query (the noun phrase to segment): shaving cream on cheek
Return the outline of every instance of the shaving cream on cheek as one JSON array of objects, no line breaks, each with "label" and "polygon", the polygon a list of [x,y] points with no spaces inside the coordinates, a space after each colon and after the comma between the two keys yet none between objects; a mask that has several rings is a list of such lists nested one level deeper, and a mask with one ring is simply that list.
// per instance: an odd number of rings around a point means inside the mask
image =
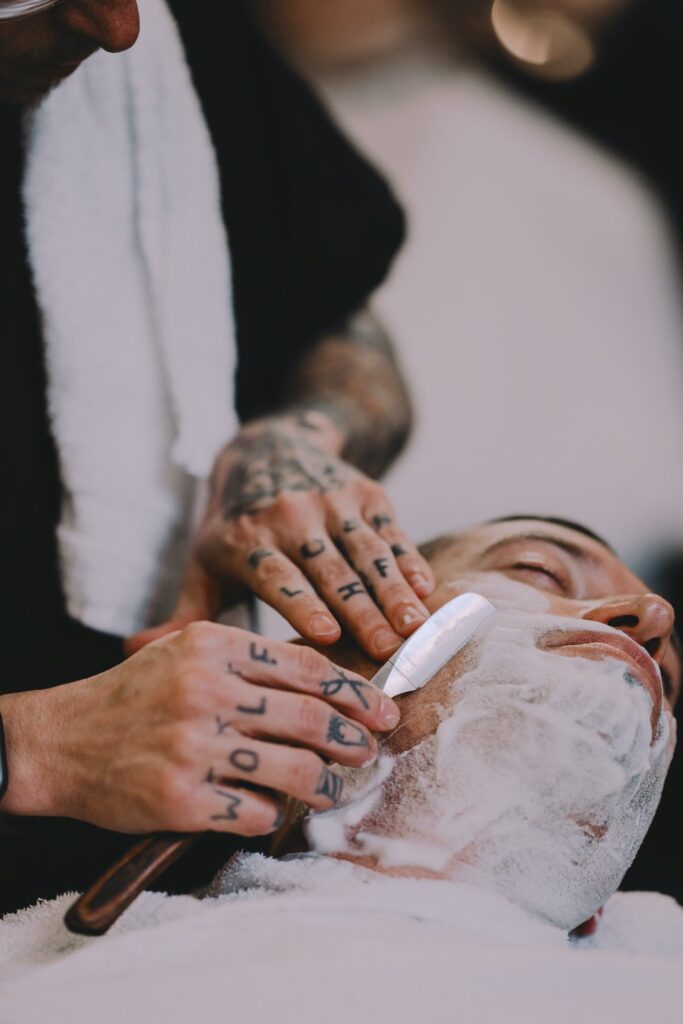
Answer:
[{"label": "shaving cream on cheek", "polygon": [[479,641],[476,665],[453,682],[452,702],[435,734],[399,757],[383,756],[362,782],[361,791],[342,807],[312,819],[308,834],[312,847],[320,851],[372,856],[382,868],[409,867],[424,869],[497,891],[534,914],[569,930],[591,915],[618,886],[648,828],[660,796],[671,753],[673,733],[668,712],[662,712],[652,744],[651,701],[645,690],[628,676],[623,662],[611,659],[599,662],[537,650],[536,643],[547,630],[576,628],[572,620],[519,612],[494,615]]}]

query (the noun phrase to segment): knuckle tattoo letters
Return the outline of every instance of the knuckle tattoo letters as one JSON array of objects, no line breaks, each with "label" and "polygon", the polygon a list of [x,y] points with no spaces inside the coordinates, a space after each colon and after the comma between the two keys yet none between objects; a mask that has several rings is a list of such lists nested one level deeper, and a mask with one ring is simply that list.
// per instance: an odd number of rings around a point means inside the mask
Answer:
[{"label": "knuckle tattoo letters", "polygon": [[247,748],[242,748],[232,751],[228,758],[229,764],[240,772],[251,773],[257,770],[259,765],[259,755],[254,751]]}]

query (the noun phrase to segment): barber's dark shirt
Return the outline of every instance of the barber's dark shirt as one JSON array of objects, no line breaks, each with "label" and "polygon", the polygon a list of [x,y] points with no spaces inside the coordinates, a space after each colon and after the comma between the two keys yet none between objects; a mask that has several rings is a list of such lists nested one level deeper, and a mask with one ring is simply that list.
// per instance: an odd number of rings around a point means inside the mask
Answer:
[{"label": "barber's dark shirt", "polygon": [[[238,347],[237,400],[239,414],[246,419],[276,406],[295,362],[321,334],[360,307],[383,278],[403,236],[403,217],[384,182],[342,138],[311,93],[265,44],[235,0],[171,0],[215,147],[221,175],[223,208],[231,250]],[[0,111],[0,483],[0,693],[47,687],[100,672],[123,659],[122,640],[88,629],[68,618],[60,580],[55,533],[61,506],[60,469],[47,415],[41,331],[25,249],[20,194],[23,160],[20,117]],[[0,913],[64,890],[84,887],[129,840],[76,822],[11,820],[0,818]],[[177,875],[178,887],[207,874],[212,859],[201,851],[196,864]]]}]

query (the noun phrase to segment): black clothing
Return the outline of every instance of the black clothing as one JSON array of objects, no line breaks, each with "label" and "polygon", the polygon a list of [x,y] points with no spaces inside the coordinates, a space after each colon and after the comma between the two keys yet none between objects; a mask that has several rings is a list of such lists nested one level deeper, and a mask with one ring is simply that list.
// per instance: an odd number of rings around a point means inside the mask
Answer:
[{"label": "black clothing", "polygon": [[[341,136],[308,89],[265,44],[235,0],[203,0],[199,12],[195,0],[169,0],[179,24],[195,83],[215,146],[221,177],[224,217],[230,242],[238,349],[237,406],[244,420],[277,406],[295,362],[320,335],[359,308],[382,279],[403,238],[403,218],[386,185]],[[99,672],[123,660],[122,640],[82,627],[67,616],[59,575],[55,531],[60,512],[61,492],[57,456],[48,423],[40,326],[23,239],[20,193],[23,160],[19,116],[6,112],[0,114],[0,365],[2,369],[0,476],[3,486],[0,519],[2,673],[0,693],[52,686]],[[0,820],[0,912],[89,883],[117,850],[124,850],[132,841],[77,822]],[[194,880],[203,881],[214,862],[208,863]],[[192,875],[181,869],[181,885]],[[207,860],[200,848],[194,860]]]}]

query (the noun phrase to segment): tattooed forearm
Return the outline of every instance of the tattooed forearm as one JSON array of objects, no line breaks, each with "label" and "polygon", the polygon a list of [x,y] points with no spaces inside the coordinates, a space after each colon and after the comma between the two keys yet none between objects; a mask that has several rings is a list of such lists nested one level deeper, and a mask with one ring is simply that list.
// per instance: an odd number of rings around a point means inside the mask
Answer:
[{"label": "tattooed forearm", "polygon": [[313,441],[317,428],[314,412],[322,412],[333,422],[344,438],[342,457],[371,476],[380,476],[403,448],[411,426],[412,416],[408,393],[390,343],[381,327],[370,313],[362,312],[319,343],[302,362],[290,383],[288,407],[296,411],[299,425],[310,432]]}]

